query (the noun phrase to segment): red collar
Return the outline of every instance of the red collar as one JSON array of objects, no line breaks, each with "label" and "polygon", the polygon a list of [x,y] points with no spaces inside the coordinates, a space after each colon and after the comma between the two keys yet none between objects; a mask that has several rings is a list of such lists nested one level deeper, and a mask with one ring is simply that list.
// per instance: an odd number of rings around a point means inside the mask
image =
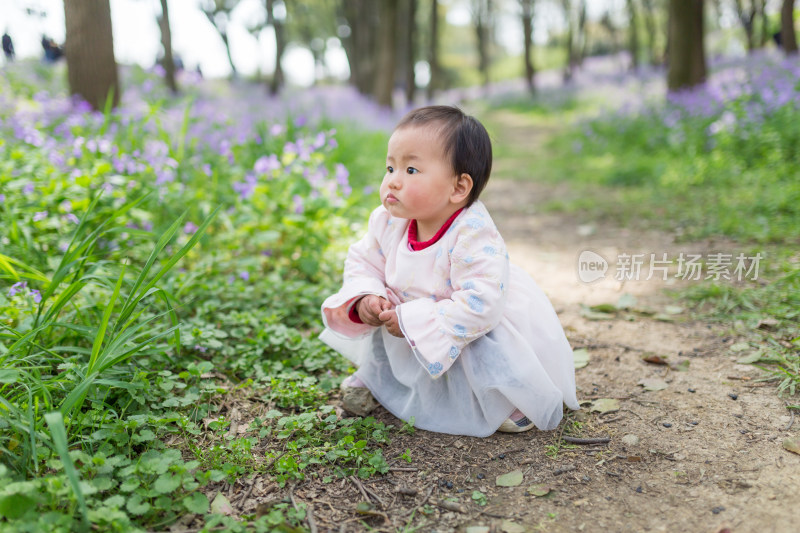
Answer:
[{"label": "red collar", "polygon": [[438,242],[452,224],[456,217],[465,209],[463,207],[454,212],[451,216],[436,233],[430,240],[423,242],[417,240],[418,231],[416,219],[412,219],[408,229],[408,244],[410,249],[414,251],[422,250]]}]

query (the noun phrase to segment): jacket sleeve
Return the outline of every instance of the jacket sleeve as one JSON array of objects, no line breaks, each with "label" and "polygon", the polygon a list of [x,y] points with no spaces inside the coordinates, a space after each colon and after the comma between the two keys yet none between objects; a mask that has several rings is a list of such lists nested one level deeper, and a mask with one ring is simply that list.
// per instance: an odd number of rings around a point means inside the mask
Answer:
[{"label": "jacket sleeve", "polygon": [[349,248],[345,263],[342,288],[335,294],[327,298],[322,305],[323,321],[326,327],[339,334],[349,337],[360,337],[372,331],[375,327],[354,322],[348,317],[351,306],[361,297],[370,294],[387,298],[387,290],[385,284],[385,258],[379,242],[379,237],[390,217],[386,209],[379,205],[370,216],[367,234]]},{"label": "jacket sleeve", "polygon": [[493,224],[484,218],[473,216],[463,222],[453,247],[450,251],[450,282],[453,290],[450,298],[434,301],[428,298],[418,299],[398,305],[398,316],[401,329],[419,361],[433,378],[440,377],[454,362],[466,345],[497,327],[503,315],[505,303],[505,293],[509,277],[509,262],[504,242]]}]

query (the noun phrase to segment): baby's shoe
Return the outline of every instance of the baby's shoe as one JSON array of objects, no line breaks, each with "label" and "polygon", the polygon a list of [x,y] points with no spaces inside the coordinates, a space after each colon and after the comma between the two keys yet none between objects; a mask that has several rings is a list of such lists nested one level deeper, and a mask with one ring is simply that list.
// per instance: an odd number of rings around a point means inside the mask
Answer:
[{"label": "baby's shoe", "polygon": [[533,428],[534,424],[520,411],[518,409],[513,412],[509,418],[504,421],[498,429],[499,432],[512,433],[518,433],[527,431]]},{"label": "baby's shoe", "polygon": [[378,404],[365,384],[356,375],[351,375],[343,381],[340,388],[342,392],[342,405],[345,410],[358,416],[366,416],[378,406]]}]

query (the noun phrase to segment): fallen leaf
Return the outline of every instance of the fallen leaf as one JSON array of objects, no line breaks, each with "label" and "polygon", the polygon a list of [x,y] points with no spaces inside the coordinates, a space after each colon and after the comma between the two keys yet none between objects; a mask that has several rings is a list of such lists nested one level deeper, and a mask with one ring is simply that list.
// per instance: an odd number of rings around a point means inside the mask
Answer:
[{"label": "fallen leaf", "polygon": [[689,370],[690,365],[690,361],[688,359],[680,362],[671,366],[672,369],[678,371],[685,372]]},{"label": "fallen leaf", "polygon": [[519,486],[522,482],[523,478],[523,474],[521,470],[514,470],[514,471],[498,476],[496,480],[496,486],[512,487]]},{"label": "fallen leaf", "polygon": [[668,314],[664,313],[657,313],[652,317],[656,320],[666,322],[672,322],[676,321],[676,317],[673,315]]},{"label": "fallen leaf", "polygon": [[664,313],[671,315],[681,314],[684,310],[682,307],[678,306],[669,305],[664,308]]},{"label": "fallen leaf", "polygon": [[766,330],[770,331],[776,329],[779,325],[779,321],[773,318],[766,318],[760,320],[757,326],[757,329]]},{"label": "fallen leaf", "polygon": [[538,497],[543,497],[550,493],[552,489],[549,485],[543,484],[536,484],[538,485],[533,485],[528,488],[527,491],[528,494]]},{"label": "fallen leaf", "polygon": [[637,300],[634,296],[628,293],[625,293],[620,297],[615,305],[616,309],[623,310],[627,310],[633,308],[635,305]]},{"label": "fallen leaf", "polygon": [[523,533],[527,530],[525,527],[509,520],[503,520],[500,525],[500,530],[504,533]]},{"label": "fallen leaf", "polygon": [[489,533],[490,529],[488,526],[467,526],[465,529],[465,533]]},{"label": "fallen leaf", "polygon": [[222,493],[218,493],[211,504],[211,512],[217,514],[232,515],[234,511],[229,501]]},{"label": "fallen leaf", "polygon": [[797,454],[800,454],[800,438],[788,438],[783,441],[783,445],[784,449]]},{"label": "fallen leaf", "polygon": [[603,312],[595,311],[585,306],[581,306],[581,310],[580,312],[581,316],[587,319],[592,320],[612,320],[614,317],[614,315],[609,313]]},{"label": "fallen leaf", "polygon": [[659,355],[654,354],[650,354],[643,357],[642,356],[642,360],[648,363],[659,365],[667,365],[668,363],[666,359]]},{"label": "fallen leaf", "polygon": [[368,514],[374,511],[374,505],[369,502],[359,502],[356,507],[356,512],[360,514]]},{"label": "fallen leaf", "polygon": [[739,352],[743,351],[748,350],[751,348],[750,344],[746,342],[738,342],[740,343],[736,343],[729,347],[730,352]]},{"label": "fallen leaf", "polygon": [[736,363],[745,364],[750,364],[759,361],[762,357],[764,353],[760,350],[756,350],[747,355],[737,359]]},{"label": "fallen leaf", "polygon": [[637,383],[643,386],[645,391],[657,391],[666,389],[668,386],[668,384],[662,380],[654,379],[644,379]]},{"label": "fallen leaf", "polygon": [[615,305],[607,303],[603,303],[605,304],[600,304],[588,307],[592,311],[603,313],[615,313],[618,309]]},{"label": "fallen leaf", "polygon": [[619,400],[615,399],[597,399],[592,401],[590,411],[595,412],[601,413],[601,414],[610,412],[619,411]]},{"label": "fallen leaf", "polygon": [[574,368],[577,369],[582,368],[588,365],[590,357],[588,351],[585,349],[579,349],[574,351],[573,350]]}]

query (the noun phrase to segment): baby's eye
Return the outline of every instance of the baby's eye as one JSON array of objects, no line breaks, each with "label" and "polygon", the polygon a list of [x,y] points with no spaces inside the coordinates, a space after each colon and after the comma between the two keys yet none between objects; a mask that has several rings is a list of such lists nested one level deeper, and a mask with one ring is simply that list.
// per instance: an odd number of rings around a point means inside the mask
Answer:
[{"label": "baby's eye", "polygon": [[393,173],[394,170],[393,167],[389,166],[386,167],[388,173]]},{"label": "baby's eye", "polygon": [[415,174],[419,172],[419,170],[413,167],[408,167],[407,169],[407,173],[410,174]]}]

